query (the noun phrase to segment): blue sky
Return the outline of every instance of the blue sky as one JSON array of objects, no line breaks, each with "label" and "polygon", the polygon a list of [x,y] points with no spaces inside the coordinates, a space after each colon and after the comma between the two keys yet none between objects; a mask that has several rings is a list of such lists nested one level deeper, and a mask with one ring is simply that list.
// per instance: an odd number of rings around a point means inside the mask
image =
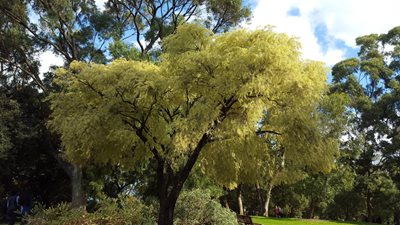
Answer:
[{"label": "blue sky", "polygon": [[400,25],[400,15],[398,11],[400,8],[400,0],[295,0],[248,0],[244,2],[251,7],[253,11],[253,17],[249,24],[244,25],[251,29],[256,29],[268,25],[273,25],[276,31],[285,33],[298,38],[302,45],[303,58],[316,60],[325,62],[329,67],[340,61],[346,58],[357,56],[357,47],[355,43],[355,38],[364,35],[375,33],[385,33],[392,28]]},{"label": "blue sky", "polygon": [[[273,25],[276,32],[283,32],[298,38],[302,46],[303,59],[308,59],[322,61],[329,67],[346,58],[357,56],[357,47],[355,43],[356,37],[373,33],[385,33],[392,28],[396,26],[400,26],[400,0],[288,0],[244,0],[244,4],[250,6],[253,12],[253,16],[249,23],[243,24],[244,27],[251,29],[262,28],[269,25]],[[63,61],[61,57],[55,55],[48,50],[40,56],[42,65],[41,69],[41,73],[47,71],[50,65],[62,65]],[[103,7],[105,0],[95,0],[97,5]]]}]

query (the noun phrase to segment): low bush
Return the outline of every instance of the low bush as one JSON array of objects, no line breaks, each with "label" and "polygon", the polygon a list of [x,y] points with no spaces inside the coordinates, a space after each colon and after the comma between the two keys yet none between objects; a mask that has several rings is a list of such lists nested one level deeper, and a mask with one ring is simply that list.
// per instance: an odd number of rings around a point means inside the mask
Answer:
[{"label": "low bush", "polygon": [[63,203],[56,206],[45,209],[44,207],[40,206],[36,207],[33,211],[33,215],[28,217],[26,220],[28,225],[151,225],[155,224],[155,219],[154,214],[155,210],[151,207],[144,205],[135,198],[131,197],[116,199],[118,200],[112,199],[106,200],[101,203],[96,211],[89,213],[81,209],[74,209],[67,203]]},{"label": "low bush", "polygon": [[174,224],[179,225],[205,225],[209,224],[228,225],[237,225],[238,223],[236,218],[236,214],[226,208],[222,207],[218,200],[212,199],[209,191],[196,189],[191,191],[184,191],[180,196],[177,202],[175,210],[175,217]]}]

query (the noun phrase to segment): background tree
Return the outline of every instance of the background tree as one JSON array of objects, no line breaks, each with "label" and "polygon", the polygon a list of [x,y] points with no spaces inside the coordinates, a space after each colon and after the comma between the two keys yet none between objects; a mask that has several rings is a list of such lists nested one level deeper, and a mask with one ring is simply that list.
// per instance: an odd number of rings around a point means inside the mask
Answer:
[{"label": "background tree", "polygon": [[206,27],[210,29],[215,33],[228,30],[237,25],[244,20],[248,19],[250,15],[250,8],[243,6],[242,0],[225,0],[221,1],[209,0],[181,0],[153,1],[143,0],[137,1],[115,0],[111,0],[106,3],[105,10],[110,17],[112,24],[118,28],[114,30],[114,39],[119,45],[124,44],[134,44],[139,50],[142,56],[148,54],[158,43],[158,42],[174,32],[179,25],[186,22],[195,20],[202,23]]},{"label": "background tree", "polygon": [[[45,88],[46,84],[39,78],[38,68],[40,64],[34,57],[42,50],[42,46],[35,42],[32,37],[27,34],[25,29],[17,25],[15,21],[1,13],[0,18],[0,107],[0,133],[1,138],[0,177],[1,182],[0,193],[3,196],[11,190],[29,191],[34,196],[41,196],[42,203],[48,203],[67,200],[70,196],[65,190],[66,184],[66,178],[49,152],[44,118],[48,115],[48,108],[42,101],[45,95],[38,90]],[[26,8],[21,5],[17,6],[10,4],[24,20],[27,20]]]},{"label": "background tree", "polygon": [[[260,186],[265,192],[265,200],[258,196],[264,216],[268,216],[271,194],[274,185],[294,183],[302,179],[307,175],[306,170],[309,174],[320,172],[328,173],[334,166],[334,161],[335,157],[338,153],[339,137],[344,127],[346,120],[344,113],[345,109],[346,96],[337,94],[321,96],[320,102],[316,105],[313,103],[303,103],[302,108],[293,109],[291,103],[293,102],[291,94],[293,90],[288,93],[289,97],[281,99],[277,106],[269,108],[265,113],[264,117],[259,123],[258,128],[254,133],[259,137],[261,144],[257,145],[260,150],[256,154],[246,153],[252,161],[251,163],[244,155],[236,159],[240,164],[238,175],[239,182]],[[259,195],[263,191],[259,190],[255,194]],[[296,141],[297,145],[290,145]]]},{"label": "background tree", "polygon": [[3,158],[6,153],[9,150],[13,147],[11,140],[12,134],[10,128],[12,123],[15,122],[15,118],[18,117],[19,113],[19,108],[18,104],[14,101],[13,101],[6,97],[4,93],[3,92],[0,96],[0,102],[2,110],[2,111],[0,115],[0,138],[1,142],[0,149],[0,154]]},{"label": "background tree", "polygon": [[360,37],[355,40],[359,47],[360,45],[359,58],[355,58],[347,59],[335,65],[332,73],[334,86],[333,90],[337,92],[342,92],[347,94],[351,100],[350,108],[354,114],[354,128],[348,136],[349,142],[358,143],[358,145],[351,150],[357,151],[357,157],[353,159],[352,164],[360,179],[359,184],[366,202],[367,215],[368,221],[373,221],[373,203],[378,186],[374,185],[382,179],[391,170],[385,165],[391,165],[392,160],[398,155],[398,141],[397,143],[398,132],[397,128],[399,123],[397,98],[399,77],[400,27],[395,27],[386,34],[379,35],[373,34]]}]

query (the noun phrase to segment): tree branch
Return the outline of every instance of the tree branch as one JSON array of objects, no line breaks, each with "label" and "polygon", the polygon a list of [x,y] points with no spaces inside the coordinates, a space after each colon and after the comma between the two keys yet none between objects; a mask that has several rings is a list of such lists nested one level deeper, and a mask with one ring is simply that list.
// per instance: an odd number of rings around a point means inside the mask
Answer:
[{"label": "tree branch", "polygon": [[258,135],[262,135],[267,133],[279,135],[282,135],[282,133],[276,131],[270,130],[260,130],[255,133]]}]

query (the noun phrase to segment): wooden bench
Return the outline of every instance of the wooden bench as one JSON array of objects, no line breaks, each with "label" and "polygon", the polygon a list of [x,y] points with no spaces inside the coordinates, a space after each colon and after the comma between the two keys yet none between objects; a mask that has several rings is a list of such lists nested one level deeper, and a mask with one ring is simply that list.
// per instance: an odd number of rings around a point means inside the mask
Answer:
[{"label": "wooden bench", "polygon": [[246,215],[237,215],[237,219],[239,223],[242,223],[246,225],[260,225],[262,224],[253,223],[251,217]]}]

